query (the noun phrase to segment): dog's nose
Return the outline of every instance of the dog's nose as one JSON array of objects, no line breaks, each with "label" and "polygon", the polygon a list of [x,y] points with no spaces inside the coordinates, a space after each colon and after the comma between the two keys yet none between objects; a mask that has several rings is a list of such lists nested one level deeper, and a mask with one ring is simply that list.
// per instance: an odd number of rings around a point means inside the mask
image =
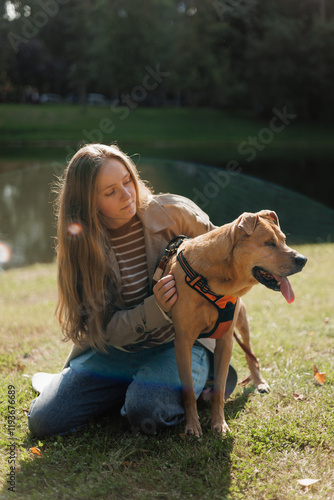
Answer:
[{"label": "dog's nose", "polygon": [[295,262],[301,270],[304,267],[307,261],[307,258],[301,254],[298,254],[295,258]]}]

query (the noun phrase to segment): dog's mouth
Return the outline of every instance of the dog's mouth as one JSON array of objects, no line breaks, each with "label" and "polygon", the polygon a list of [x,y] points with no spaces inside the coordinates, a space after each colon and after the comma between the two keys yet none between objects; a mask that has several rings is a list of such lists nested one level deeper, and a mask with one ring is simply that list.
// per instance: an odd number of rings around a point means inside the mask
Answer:
[{"label": "dog's mouth", "polygon": [[265,286],[275,291],[280,291],[286,300],[289,304],[293,302],[295,297],[292,287],[287,277],[275,275],[267,271],[262,268],[255,266],[252,271],[254,276],[256,280]]}]

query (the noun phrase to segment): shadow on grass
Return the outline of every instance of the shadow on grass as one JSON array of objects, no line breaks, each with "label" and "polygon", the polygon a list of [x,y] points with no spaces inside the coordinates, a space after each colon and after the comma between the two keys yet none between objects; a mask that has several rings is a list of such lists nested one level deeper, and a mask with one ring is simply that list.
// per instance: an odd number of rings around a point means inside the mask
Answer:
[{"label": "shadow on grass", "polygon": [[[180,498],[180,496],[191,496],[195,498],[211,498],[214,491],[223,498],[229,492],[231,469],[231,455],[234,444],[233,434],[222,436],[210,430],[210,409],[208,403],[199,402],[199,413],[204,434],[200,439],[190,436],[185,436],[183,423],[150,436],[132,433],[128,422],[115,413],[89,422],[86,427],[72,434],[47,438],[40,441],[28,433],[21,446],[21,450],[28,450],[28,455],[22,457],[17,471],[15,490],[19,497],[28,499],[51,498],[76,498],[80,499],[99,498],[165,498]],[[245,391],[242,395],[228,401],[225,408],[227,422],[235,419],[245,406],[252,391]],[[41,451],[41,456],[33,455],[30,450],[36,445]],[[7,493],[7,486],[3,487],[2,494]]]}]

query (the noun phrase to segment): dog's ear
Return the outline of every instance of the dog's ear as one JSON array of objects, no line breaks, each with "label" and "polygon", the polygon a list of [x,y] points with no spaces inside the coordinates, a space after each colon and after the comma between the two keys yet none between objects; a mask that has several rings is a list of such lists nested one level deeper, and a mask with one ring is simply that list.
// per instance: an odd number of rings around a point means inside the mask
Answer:
[{"label": "dog's ear", "polygon": [[278,217],[276,213],[276,212],[269,210],[263,210],[257,213],[261,217],[263,217],[273,221],[275,225],[277,225],[280,229],[280,225]]},{"label": "dog's ear", "polygon": [[237,227],[245,231],[247,235],[251,235],[254,231],[258,221],[258,216],[257,214],[245,212],[239,218]]},{"label": "dog's ear", "polygon": [[280,227],[279,220],[277,215],[276,212],[272,211],[270,211],[269,216],[274,222],[278,227]]},{"label": "dog's ear", "polygon": [[237,219],[232,223],[230,229],[231,243],[232,247],[237,244],[241,237],[245,235],[251,235],[255,229],[258,221],[258,214],[251,213],[245,212]]}]

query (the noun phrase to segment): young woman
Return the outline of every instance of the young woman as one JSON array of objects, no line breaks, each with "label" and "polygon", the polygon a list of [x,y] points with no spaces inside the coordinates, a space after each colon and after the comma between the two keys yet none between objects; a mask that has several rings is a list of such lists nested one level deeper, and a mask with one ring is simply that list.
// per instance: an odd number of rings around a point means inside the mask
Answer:
[{"label": "young woman", "polygon": [[[57,315],[66,338],[72,340],[74,345],[61,374],[36,374],[33,378],[33,385],[40,395],[32,401],[29,416],[29,428],[35,436],[47,436],[64,433],[82,426],[91,417],[101,415],[121,407],[121,414],[127,418],[134,429],[149,433],[180,422],[184,415],[180,382],[175,359],[173,342],[174,332],[169,313],[178,296],[173,275],[164,276],[152,289],[153,274],[168,243],[174,237],[181,234],[194,237],[214,228],[207,215],[192,202],[184,197],[168,194],[155,196],[140,178],[133,161],[116,146],[92,144],[83,147],[75,154],[65,171],[58,192],[57,204],[58,230],[57,239],[59,299],[57,307]],[[214,345],[210,338],[195,343],[192,352],[193,374],[196,396],[200,395],[207,381],[212,363],[211,355]],[[233,391],[236,381],[236,372],[230,367],[227,395]]]}]

